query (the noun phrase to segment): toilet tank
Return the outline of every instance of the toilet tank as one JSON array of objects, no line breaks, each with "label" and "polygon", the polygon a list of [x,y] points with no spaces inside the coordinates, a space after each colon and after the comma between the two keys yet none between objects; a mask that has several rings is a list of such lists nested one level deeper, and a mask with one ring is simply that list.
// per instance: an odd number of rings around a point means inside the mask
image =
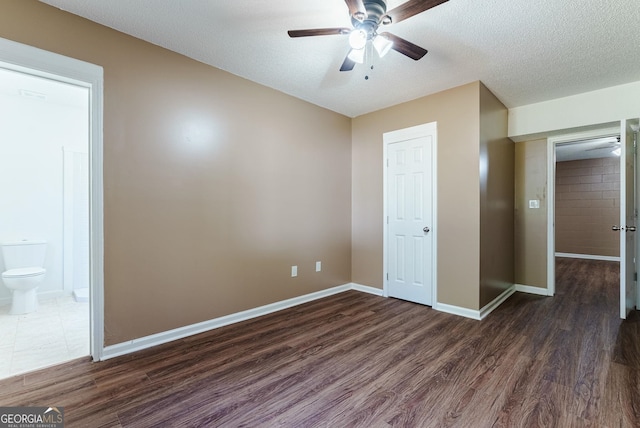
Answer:
[{"label": "toilet tank", "polygon": [[46,241],[24,240],[25,241],[9,242],[2,243],[2,251],[5,268],[6,270],[19,268],[32,267],[43,267],[46,253]]}]

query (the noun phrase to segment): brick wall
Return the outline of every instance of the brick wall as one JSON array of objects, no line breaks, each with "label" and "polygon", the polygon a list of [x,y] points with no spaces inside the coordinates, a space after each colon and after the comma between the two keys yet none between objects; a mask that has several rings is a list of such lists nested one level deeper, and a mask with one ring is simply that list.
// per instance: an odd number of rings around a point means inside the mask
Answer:
[{"label": "brick wall", "polygon": [[600,158],[595,159],[560,162],[556,163],[556,252],[609,256],[619,256],[619,244],[620,232],[612,232],[611,227],[620,223],[620,187],[619,158]]}]

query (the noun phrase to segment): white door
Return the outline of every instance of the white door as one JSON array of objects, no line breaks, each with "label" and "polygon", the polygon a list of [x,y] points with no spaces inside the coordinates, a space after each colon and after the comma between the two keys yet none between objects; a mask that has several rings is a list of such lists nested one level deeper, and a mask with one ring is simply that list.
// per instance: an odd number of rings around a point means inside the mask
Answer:
[{"label": "white door", "polygon": [[635,141],[635,134],[631,127],[639,121],[623,121],[621,125],[620,185],[620,208],[621,212],[620,223],[620,231],[621,235],[620,244],[620,317],[625,319],[635,307],[636,301],[636,289],[635,278],[636,274],[635,259],[636,210],[635,185],[636,154]]},{"label": "white door", "polygon": [[432,305],[433,301],[434,269],[434,170],[434,155],[436,131],[434,122],[431,127],[423,128],[423,135],[416,136],[399,131],[385,135],[387,159],[386,184],[386,215],[387,283],[387,295],[421,304]]}]

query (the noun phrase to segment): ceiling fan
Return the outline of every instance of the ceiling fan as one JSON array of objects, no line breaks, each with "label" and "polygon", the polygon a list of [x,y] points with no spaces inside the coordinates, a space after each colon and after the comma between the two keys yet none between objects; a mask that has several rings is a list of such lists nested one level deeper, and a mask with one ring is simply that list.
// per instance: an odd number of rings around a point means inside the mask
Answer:
[{"label": "ceiling fan", "polygon": [[350,49],[339,71],[351,71],[357,63],[363,63],[365,58],[365,49],[370,41],[381,58],[391,49],[417,61],[429,51],[389,32],[378,32],[379,26],[397,23],[441,4],[449,0],[410,0],[387,12],[386,0],[344,0],[348,7],[353,28],[327,28],[296,30],[288,30],[288,35],[293,38],[300,37],[332,35],[349,35],[349,41]]},{"label": "ceiling fan", "polygon": [[585,151],[593,151],[609,149],[619,149],[621,145],[620,140],[620,136],[615,136],[611,137],[591,140],[594,144],[599,142],[603,143],[594,147],[586,149]]}]

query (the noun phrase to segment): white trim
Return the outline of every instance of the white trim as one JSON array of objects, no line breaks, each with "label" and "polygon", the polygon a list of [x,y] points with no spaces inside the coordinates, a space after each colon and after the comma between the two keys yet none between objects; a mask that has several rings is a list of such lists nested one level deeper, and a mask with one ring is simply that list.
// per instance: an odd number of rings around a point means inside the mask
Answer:
[{"label": "white trim", "polygon": [[512,295],[515,293],[516,289],[515,285],[512,285],[502,293],[489,303],[479,310],[475,310],[441,303],[438,303],[433,306],[433,309],[443,312],[468,318],[476,320],[481,320],[485,318],[494,310],[498,307]]},{"label": "white trim", "polygon": [[573,258],[578,259],[596,260],[607,261],[620,261],[620,257],[610,256],[597,255],[593,255],[573,253],[566,253],[556,252],[555,257]]},{"label": "white trim", "polygon": [[516,292],[515,287],[516,286],[512,285],[492,301],[483,307],[480,311],[480,319],[484,319],[488,315],[505,301],[512,295]]},{"label": "white trim", "polygon": [[547,250],[547,295],[552,296],[555,294],[555,257],[553,256],[555,253],[555,172],[556,164],[555,151],[556,141],[548,138],[547,143]]},{"label": "white trim", "polygon": [[476,320],[481,320],[480,311],[442,303],[436,303],[432,308],[438,311],[459,316]]},{"label": "white trim", "polygon": [[383,296],[383,290],[378,288],[363,285],[355,283],[351,283],[350,285],[350,289],[353,290],[378,296]]},{"label": "white trim", "polygon": [[532,286],[520,284],[515,284],[515,291],[525,293],[544,296],[549,296],[548,291],[546,288],[544,288]]},{"label": "white trim", "polygon": [[266,305],[202,322],[170,330],[121,343],[105,347],[101,360],[105,360],[149,348],[193,335],[205,332],[228,325],[251,319],[309,302],[350,290],[369,289],[373,288],[350,283],[343,285]]},{"label": "white trim", "polygon": [[438,211],[437,206],[438,196],[437,192],[438,186],[438,158],[438,142],[437,121],[389,132],[383,134],[383,239],[383,288],[382,295],[388,298],[388,244],[387,240],[388,228],[387,220],[388,212],[387,196],[388,176],[387,172],[388,146],[391,143],[424,137],[429,135],[433,135],[431,161],[432,175],[431,179],[432,187],[432,224],[431,231],[433,243],[431,280],[432,286],[432,294],[431,299],[433,308],[437,303],[437,274],[438,260],[437,256],[438,244],[438,219],[437,215]]},{"label": "white trim", "polygon": [[549,297],[555,295],[555,180],[555,171],[556,165],[555,150],[557,143],[565,143],[587,139],[620,134],[620,127],[612,127],[606,124],[607,127],[582,132],[578,132],[554,136],[547,139],[547,288]]},{"label": "white trim", "polygon": [[0,67],[1,67],[82,87],[89,88],[90,106],[89,149],[90,187],[91,267],[90,301],[91,325],[91,354],[95,362],[101,359],[104,345],[104,293],[103,224],[103,70],[100,66],[64,56],[12,41],[0,38]]},{"label": "white trim", "polygon": [[[354,283],[349,283],[343,285],[274,303],[198,323],[108,346],[104,348],[101,360],[106,360],[163,344],[197,334],[216,329],[221,327],[255,318],[333,295],[352,290],[379,296],[383,296],[382,289]],[[512,286],[479,311],[440,303],[435,304],[432,309],[451,314],[477,320],[483,319],[516,291],[516,286]]]}]

